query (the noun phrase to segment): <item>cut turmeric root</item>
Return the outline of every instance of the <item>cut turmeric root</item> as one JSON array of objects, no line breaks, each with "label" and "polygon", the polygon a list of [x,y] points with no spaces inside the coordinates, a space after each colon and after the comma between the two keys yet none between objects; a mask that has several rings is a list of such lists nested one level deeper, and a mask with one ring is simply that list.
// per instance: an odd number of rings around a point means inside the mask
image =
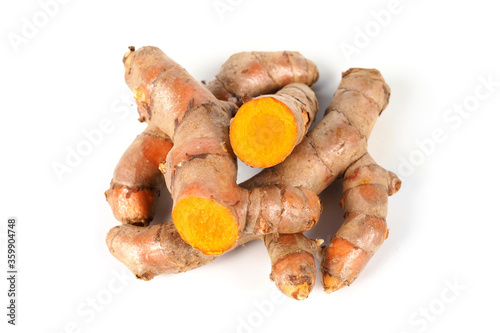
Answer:
[{"label": "cut turmeric root", "polygon": [[[295,145],[299,142],[313,121],[318,107],[315,96],[307,98],[308,102],[316,105],[312,108],[310,103],[303,113],[293,102],[294,113],[274,95],[264,97],[260,95],[273,93],[288,84],[287,88],[294,86],[294,82],[311,86],[318,78],[317,69],[313,62],[296,52],[246,52],[232,55],[222,68],[216,78],[209,82],[207,88],[219,99],[234,102],[239,105],[249,98],[259,96],[258,101],[249,101],[240,108],[232,123],[230,136],[233,149],[247,164],[255,166],[269,166],[282,162],[280,155],[287,156]],[[265,235],[265,243],[272,261],[271,278],[285,295],[295,299],[304,299],[313,288],[316,277],[316,265],[311,253],[312,244],[317,242],[309,240],[295,243],[291,247],[287,242],[291,237],[281,237],[277,234]],[[268,115],[261,115],[255,111],[263,100],[269,110],[282,117],[273,117],[278,124],[284,123],[281,118],[286,118],[288,126],[280,126],[286,130],[277,131],[277,125],[270,123]],[[262,158],[256,154],[252,154],[260,144],[259,150],[262,155],[273,158],[275,161],[261,163]],[[280,249],[281,256],[279,262],[273,257],[276,248]],[[294,269],[283,269],[284,262],[293,262]],[[307,239],[302,233],[292,235],[297,239]],[[256,159],[246,158],[249,151]],[[290,138],[288,143],[283,142],[285,136]],[[292,89],[283,89],[278,94],[285,91],[292,92]],[[281,150],[278,155],[272,150]],[[253,142],[247,143],[249,136]],[[303,92],[307,93],[307,89],[302,88]],[[311,108],[315,113],[308,113]],[[244,110],[249,106],[248,113]],[[307,281],[306,286],[301,282]]]},{"label": "cut turmeric root", "polygon": [[[314,120],[318,107],[318,102],[313,92],[304,86],[313,84],[318,78],[317,69],[313,62],[296,52],[252,52],[233,55],[222,67],[217,77],[208,84],[207,88],[220,99],[242,104],[242,100],[247,100],[252,97],[259,96],[256,100],[249,101],[240,108],[232,122],[230,134],[233,151],[246,163],[253,166],[267,167],[281,162],[301,140]],[[271,278],[285,295],[298,300],[305,299],[314,286],[316,277],[316,268],[313,254],[317,248],[317,242],[309,240],[299,232],[286,237],[275,234],[265,235],[265,243],[271,259]],[[293,268],[284,269],[284,263],[293,263]],[[303,105],[298,105],[297,100],[308,101]],[[289,239],[299,239],[303,241],[290,243]],[[276,95],[260,96],[278,91],[282,88]],[[298,94],[303,96],[294,100],[293,96]],[[276,252],[281,255],[278,261],[276,257]]]},{"label": "cut turmeric root", "polygon": [[265,95],[249,101],[241,106],[233,120],[230,129],[230,135],[231,145],[236,155],[245,163],[253,167],[267,168],[282,162],[303,139],[314,119],[319,106],[313,91],[306,84],[294,83],[286,86],[274,95]]},{"label": "cut turmeric root", "polygon": [[[170,221],[156,225],[147,227],[140,227],[132,225],[123,225],[115,227],[109,231],[106,240],[109,249],[113,256],[127,266],[138,279],[149,280],[160,274],[185,272],[209,263],[216,259],[217,255],[207,255],[189,245],[182,238],[172,222]],[[314,286],[316,278],[316,268],[313,255],[321,242],[308,239],[301,234],[279,235],[275,233],[265,236],[265,243],[268,249],[272,264],[271,277],[282,292],[289,297],[299,300],[305,299]],[[244,233],[237,239],[237,247],[253,240],[262,238],[262,235],[254,233]],[[252,191],[252,195],[258,195],[258,191]]]},{"label": "cut turmeric root", "polygon": [[[272,263],[271,277],[282,292],[295,299],[305,299],[314,285],[316,270],[313,255],[319,245],[318,241],[309,240],[300,233],[315,225],[321,210],[317,195],[335,179],[344,175],[344,193],[342,205],[346,213],[346,221],[323,253],[322,280],[326,292],[330,292],[352,283],[387,236],[386,224],[387,196],[397,192],[401,183],[395,175],[379,167],[367,153],[366,141],[378,116],[387,105],[390,90],[377,70],[352,69],[344,73],[338,90],[322,121],[298,146],[295,138],[293,152],[281,163],[267,169],[238,187],[236,181],[235,158],[229,146],[228,121],[242,100],[265,93],[273,93],[281,87],[272,79],[261,86],[249,83],[254,73],[266,73],[271,78],[272,67],[251,53],[252,60],[232,68],[246,68],[244,73],[227,70],[207,85],[210,91],[229,102],[218,101],[176,64],[156,48],[144,48],[138,51],[132,50],[125,57],[126,79],[134,94],[142,119],[166,136],[175,134],[175,143],[166,160],[160,167],[174,200],[173,221],[149,227],[126,225],[113,228],[107,235],[107,244],[112,254],[126,265],[139,278],[148,280],[159,274],[183,272],[211,262],[219,255],[253,239],[264,238]],[[238,112],[244,119],[242,126],[249,123],[267,125],[263,118],[242,112],[245,108],[276,111],[289,107],[275,96],[268,96],[247,102]],[[307,69],[301,78],[312,78],[310,85],[318,78]],[[307,130],[306,126],[299,125],[294,114],[291,128]],[[251,87],[253,96],[240,90],[234,88]],[[277,68],[290,68],[281,63],[277,61]],[[229,73],[232,77],[229,83],[223,78]],[[243,73],[245,80],[233,80]],[[281,83],[291,79],[287,73]],[[231,130],[231,145],[235,141]],[[286,59],[280,56],[272,59]]]},{"label": "cut turmeric root", "polygon": [[[264,234],[272,232],[298,232],[307,230],[314,226],[318,219],[321,209],[318,197],[308,189],[279,188],[255,189],[259,200],[250,200],[250,192],[236,185],[236,161],[229,144],[229,121],[236,105],[218,100],[206,88],[195,80],[181,67],[156,47],[145,47],[138,50],[132,49],[124,56],[126,82],[133,92],[144,121],[160,130],[170,137],[174,137],[174,145],[161,167],[167,186],[173,198],[173,221],[182,238],[190,245],[208,255],[218,255],[237,246],[237,240],[244,233],[253,233]],[[282,196],[288,193],[296,193],[297,205],[286,209]],[[268,217],[265,221],[261,219],[262,214]]]},{"label": "cut turmeric root", "polygon": [[[140,227],[132,225],[123,225],[115,227],[108,233],[106,240],[109,249],[113,256],[123,263],[140,279],[149,280],[160,274],[184,272],[206,264],[214,260],[217,255],[207,255],[191,246],[184,241],[174,225],[171,221],[148,227]],[[311,290],[314,285],[316,271],[312,254],[317,250],[317,242],[308,240],[303,236],[299,236],[298,241],[291,241],[297,238],[294,233],[290,238],[282,235],[277,239],[270,241],[277,233],[266,236],[266,244],[274,249],[269,251],[273,265],[271,277],[277,277],[277,281],[308,281],[310,287],[300,286],[304,290]],[[273,209],[266,204],[266,200],[259,199],[266,195],[275,196],[277,187],[262,187],[248,190],[254,203],[250,208],[260,207],[265,214],[258,219],[263,226],[267,224],[268,214],[273,214],[282,210],[290,210],[301,196],[298,190],[291,193],[286,193],[282,196],[287,200],[282,209]],[[282,263],[287,261],[287,253],[296,256],[302,252],[307,253],[306,264],[313,266],[305,270],[303,265],[298,264],[299,259],[293,259],[296,264],[297,271],[291,269],[285,270]],[[237,241],[235,248],[252,240],[263,238],[261,233],[251,232],[241,234]],[[284,293],[291,297],[305,297],[305,292],[295,293],[295,285],[282,282],[279,286]],[[296,213],[305,214],[312,214],[309,209],[298,209]],[[316,206],[314,198],[305,198],[311,205]],[[282,225],[286,232],[287,222]],[[260,214],[256,211],[249,214]]]},{"label": "cut turmeric root", "polygon": [[324,253],[322,267],[322,281],[326,292],[331,292],[351,283],[361,272],[368,261],[381,244],[386,235],[385,222],[387,206],[387,196],[397,192],[402,182],[393,174],[376,165],[367,152],[367,140],[378,117],[387,105],[390,93],[389,88],[377,70],[354,68],[344,73],[338,89],[322,120],[304,139],[284,162],[266,170],[241,185],[249,188],[255,184],[268,185],[279,183],[309,188],[318,194],[338,177],[344,176],[344,196],[343,203],[346,213],[346,222],[340,229]]},{"label": "cut turmeric root", "polygon": [[238,237],[238,228],[234,217],[229,209],[210,199],[193,196],[180,199],[172,213],[172,218],[176,223],[176,228],[182,232],[182,238],[192,244],[204,253],[211,254],[217,254],[225,252],[234,244]]}]

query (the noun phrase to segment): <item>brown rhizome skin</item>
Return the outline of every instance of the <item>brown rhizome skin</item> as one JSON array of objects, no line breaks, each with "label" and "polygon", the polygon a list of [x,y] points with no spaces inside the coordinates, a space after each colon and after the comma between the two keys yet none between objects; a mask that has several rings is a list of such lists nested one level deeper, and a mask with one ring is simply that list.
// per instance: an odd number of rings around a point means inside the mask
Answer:
[{"label": "brown rhizome skin", "polygon": [[[377,117],[387,103],[377,104],[379,110],[373,118],[374,113],[356,93],[378,98],[383,94],[388,99],[388,88],[385,84],[377,86],[378,82],[384,82],[378,71],[355,69],[345,73],[338,91],[345,90],[346,95],[337,93],[331,105],[341,106],[334,109],[335,117],[328,116],[333,110],[327,111],[328,121],[323,120],[320,124],[323,131],[314,129],[296,149],[282,164],[266,170],[240,186],[249,189],[249,196],[260,197],[254,189],[279,184],[279,193],[268,193],[272,197],[293,198],[292,202],[304,197],[301,193],[290,190],[283,191],[284,186],[309,188],[317,194],[336,178],[341,177],[344,172],[353,162],[370,159],[366,152],[366,140]],[[205,255],[183,242],[172,223],[166,223],[147,228],[126,225],[113,229],[108,236],[108,245],[113,254],[126,264],[140,278],[149,279],[158,274],[170,272],[175,273],[195,268],[212,261],[215,255]],[[317,247],[317,243],[306,239],[300,234],[285,235],[269,234],[265,238],[273,267],[271,276],[282,291],[289,296],[298,299],[305,298],[314,284],[316,270],[312,256]],[[285,231],[274,225],[263,221],[252,223],[253,233],[241,233],[235,247],[249,240],[259,238],[267,232]],[[293,164],[300,163],[305,155],[314,162],[310,165],[315,170],[328,169],[316,176],[322,181],[315,180],[311,172],[306,172],[299,180],[294,172]],[[149,114],[147,105],[144,101],[144,93],[135,91],[134,95],[140,97],[138,104],[143,105],[144,120],[148,119]],[[303,279],[289,279],[295,275],[291,266],[308,273],[302,275]],[[273,208],[265,203],[257,205],[264,209],[258,213],[261,217]],[[362,87],[369,87],[360,92],[352,87],[357,79]],[[325,129],[330,129],[330,137],[322,142],[321,138],[325,135]],[[328,154],[340,155],[340,159],[332,165],[333,155],[328,158]],[[323,146],[316,152],[310,149],[310,145]],[[353,102],[355,112],[344,106]],[[333,119],[347,117],[349,121],[340,121]],[[355,149],[342,149],[346,143]],[[369,164],[358,168],[370,168],[374,163]],[[276,251],[275,246],[282,247],[283,251]],[[327,140],[331,140],[331,146],[325,145]],[[370,193],[368,189],[359,193]],[[399,182],[393,181],[395,188]],[[296,281],[296,285],[291,284],[291,280]],[[310,176],[312,180],[303,180]],[[308,201],[314,201],[310,195]],[[294,232],[293,228],[286,231]],[[386,92],[380,93],[380,88]],[[298,155],[295,151],[303,152]],[[346,240],[339,235],[339,239]],[[328,273],[331,277],[336,275]]]}]

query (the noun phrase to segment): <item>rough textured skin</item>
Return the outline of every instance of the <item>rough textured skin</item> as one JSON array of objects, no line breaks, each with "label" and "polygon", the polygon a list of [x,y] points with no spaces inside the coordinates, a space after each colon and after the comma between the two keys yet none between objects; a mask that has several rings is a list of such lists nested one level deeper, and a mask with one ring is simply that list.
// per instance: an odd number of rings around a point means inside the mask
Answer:
[{"label": "rough textured skin", "polygon": [[[378,117],[387,105],[391,91],[378,71],[373,69],[359,69],[355,68],[345,72],[333,99],[322,120],[312,131],[308,133],[303,141],[283,163],[265,170],[241,185],[251,187],[255,184],[267,185],[282,184],[307,187],[318,194],[337,178],[343,176],[346,170],[355,170],[357,164],[370,158],[367,153],[367,139]],[[365,234],[364,248],[357,248],[352,242],[356,236],[350,237],[345,236],[346,231],[354,229],[354,222],[340,229],[340,236],[334,237],[325,254],[322,266],[325,291],[330,292],[350,283],[357,277],[373,253],[381,244],[380,237],[375,237],[375,231],[369,236],[370,230],[385,232],[385,221],[372,220],[370,215],[365,224],[361,223],[357,225],[357,235]],[[381,174],[390,176],[390,190],[374,187],[369,183],[375,179],[375,175],[355,180],[367,182],[367,186],[355,190],[343,199],[348,221],[361,219],[352,214],[361,213],[366,215],[377,213],[376,217],[385,219],[387,200],[385,193],[395,193],[399,188],[400,182],[397,176],[384,170]],[[358,211],[357,200],[364,200],[363,210]],[[346,173],[347,186],[352,186],[348,173]],[[371,162],[372,168],[377,164]]]},{"label": "rough textured skin", "polygon": [[324,252],[322,267],[323,284],[326,292],[332,292],[352,283],[359,275],[369,260],[382,244],[389,234],[386,223],[388,196],[397,192],[401,186],[401,182],[395,174],[377,165],[370,155],[366,154],[348,168],[344,176],[343,186],[344,190],[341,205],[345,213],[345,221]]},{"label": "rough textured skin", "polygon": [[156,204],[160,191],[165,185],[163,176],[158,168],[159,163],[165,159],[173,144],[170,138],[156,129],[150,126],[141,134],[132,143],[122,156],[115,169],[112,181],[109,189],[105,193],[106,198],[111,207],[115,217],[123,223],[145,226],[153,219]]},{"label": "rough textured skin", "polygon": [[[384,200],[377,182],[359,185],[355,170],[369,173],[377,167],[366,152],[366,141],[377,117],[387,104],[389,90],[377,70],[352,69],[343,74],[343,79],[323,121],[306,138],[282,164],[263,172],[241,186],[247,188],[278,184],[308,187],[318,194],[335,179],[345,173],[344,189],[346,194],[342,201],[347,213],[345,227],[341,228],[329,247],[331,256],[325,255],[323,270],[337,260],[345,267],[353,267],[359,273],[373,253],[380,246],[386,220],[363,213],[363,209],[384,212]],[[160,226],[141,228],[125,225],[112,229],[108,235],[107,242],[111,252],[140,278],[149,279],[161,273],[177,273],[198,267],[211,261],[216,257],[206,255],[184,243],[170,221]],[[271,275],[281,289],[298,291],[290,297],[303,298],[300,289],[305,283],[296,283],[315,275],[314,261],[310,257],[313,245],[312,241],[299,241],[304,235],[265,236],[273,267]],[[396,193],[401,183],[394,174],[386,172],[387,194]],[[342,287],[342,277],[327,272],[322,279],[326,290],[331,291],[329,283],[334,282]],[[256,234],[243,233],[231,249],[245,242],[263,236]],[[273,207],[260,202],[259,206],[264,207],[265,212],[272,215]],[[248,198],[261,198],[259,191],[248,191]],[[355,205],[360,196],[363,202],[361,207]],[[261,211],[249,205],[248,211]],[[322,172],[315,175],[309,168]],[[349,106],[356,99],[357,106]],[[145,114],[149,115],[148,109],[144,107]],[[381,174],[383,179],[383,171],[372,171]],[[263,229],[270,228],[264,222]],[[303,167],[293,168],[297,163]],[[348,178],[351,169],[354,175]],[[347,166],[356,163],[346,171]],[[306,272],[297,276],[296,272]],[[267,195],[274,196],[271,190]],[[278,281],[285,281],[281,286]],[[362,190],[357,187],[367,187]]]},{"label": "rough textured skin", "polygon": [[315,118],[317,112],[319,108],[319,104],[313,90],[303,83],[293,83],[286,86],[273,95],[267,95],[279,101],[288,106],[288,107],[293,114],[297,125],[298,132],[294,147],[299,144],[307,133]]},{"label": "rough textured skin", "polygon": [[[179,273],[194,269],[212,262],[218,256],[212,255],[205,255],[200,251],[187,244],[180,236],[172,221],[148,227],[139,227],[131,225],[121,225],[110,230],[106,238],[106,242],[111,253],[117,259],[123,263],[141,280],[149,280],[158,275],[166,273]],[[262,202],[262,197],[271,194],[262,192],[267,188],[249,190],[256,203],[251,206],[257,210],[251,213],[258,216]],[[254,232],[242,234],[234,248],[255,239],[261,238],[262,234]],[[306,214],[319,215],[320,212],[314,212],[307,209],[298,209],[286,207],[284,209],[293,209],[296,214]],[[319,207],[314,203],[316,198],[306,198],[314,210]],[[298,245],[307,244],[306,250],[310,253],[315,252],[311,251],[312,245],[304,241]],[[297,246],[287,248],[293,253],[301,251]],[[285,242],[287,238],[282,238],[276,241],[275,248],[280,248],[281,239]],[[274,210],[264,205],[261,210],[267,213]],[[255,219],[261,223],[266,224],[266,218]],[[303,195],[296,191],[286,195]],[[257,221],[250,229],[259,228]],[[270,192],[280,187],[269,187]],[[316,270],[314,265],[314,276],[316,276]],[[285,251],[280,251],[281,257]],[[307,216],[302,219],[307,220]]]},{"label": "rough textured skin", "polygon": [[[282,162],[302,140],[314,121],[319,105],[313,90],[308,86],[302,83],[291,83],[272,95],[263,95],[245,103],[240,109],[234,118],[230,128],[230,136],[232,148],[238,157],[246,164],[254,167],[267,168]],[[284,107],[282,111],[276,112],[276,104],[276,100]],[[292,123],[288,123],[286,119],[293,119]],[[271,122],[270,118],[274,119],[278,123]],[[257,126],[256,122],[261,124]]]},{"label": "rough textured skin", "polygon": [[219,72],[215,78],[207,84],[207,87],[218,99],[228,101],[241,105],[245,99],[262,95],[274,93],[283,87],[290,83],[297,82],[303,83],[309,86],[316,82],[319,76],[316,65],[311,61],[307,59],[297,52],[284,51],[282,52],[243,52],[232,55],[222,66]]},{"label": "rough textured skin", "polygon": [[[379,115],[387,105],[390,93],[389,88],[378,71],[373,69],[350,69],[344,73],[338,89],[322,120],[313,130],[308,133],[302,142],[283,163],[262,171],[257,178],[253,178],[242,185],[246,187],[252,187],[254,182],[267,185],[276,184],[292,184],[305,187],[319,193],[332,183],[335,179],[342,176],[348,166],[367,153],[367,139]],[[349,85],[354,85],[351,75],[358,81],[358,90],[347,90],[344,82],[347,78]],[[370,106],[363,109],[355,107],[360,98],[363,102],[362,106]],[[359,123],[363,120],[366,125],[359,129],[354,125]],[[345,96],[354,96],[357,98],[351,100]]]},{"label": "rough textured skin", "polygon": [[[109,249],[113,256],[124,264],[140,279],[149,280],[158,275],[166,273],[176,273],[188,271],[209,263],[218,256],[212,255],[205,255],[200,251],[187,244],[180,236],[172,221],[148,227],[141,227],[130,225],[123,225],[115,227],[109,231],[106,240]],[[291,253],[304,252],[312,253],[316,250],[315,241],[302,241],[296,245],[290,247],[287,238],[281,237],[274,241],[274,252],[282,258],[287,250]],[[267,188],[256,188],[249,190],[256,203],[251,206],[257,210],[251,214],[259,215],[262,195],[274,195],[262,192]],[[252,232],[242,234],[234,248],[248,242],[262,237],[261,233]],[[294,214],[307,214],[317,215],[321,212],[314,212],[307,209],[296,209],[291,207],[284,208],[294,210]],[[307,201],[313,210],[318,208],[314,198],[308,197]],[[285,199],[289,195],[303,195],[292,187],[296,191],[285,195]],[[315,281],[316,270],[312,259],[314,276],[308,279]],[[274,210],[264,206],[262,210],[268,213]],[[266,218],[256,219],[265,225]],[[270,192],[281,187],[269,187]],[[249,228],[259,228],[258,223]],[[285,243],[283,249],[279,250],[282,242]],[[271,257],[273,262],[278,261]],[[304,245],[303,249],[298,247]],[[300,275],[295,272],[295,276]]]},{"label": "rough textured skin", "polygon": [[315,283],[316,277],[316,269],[314,255],[322,241],[314,241],[307,238],[300,232],[295,234],[274,234],[265,236],[264,241],[271,259],[272,270],[270,277],[275,283],[278,288],[286,295],[297,300],[302,300],[307,298]]},{"label": "rough textured skin", "polygon": [[[200,267],[213,261],[218,256],[212,255],[205,255],[182,240],[172,221],[170,221],[147,227],[141,227],[130,225],[123,225],[112,228],[107,235],[106,242],[109,249],[113,256],[127,266],[132,273],[139,279],[148,281],[160,274],[183,272]],[[251,240],[259,238],[261,236],[247,234],[238,239],[238,246]]]},{"label": "rough textured skin", "polygon": [[[194,79],[180,66],[156,47],[145,47],[138,50],[133,49],[124,56],[125,72],[125,80],[133,92],[144,121],[153,125],[173,139],[174,146],[167,156],[166,161],[162,168],[167,186],[173,198],[173,216],[175,216],[177,202],[185,198],[199,197],[208,199],[229,210],[234,221],[230,221],[238,231],[238,237],[247,229],[247,218],[253,202],[249,201],[249,192],[236,185],[236,160],[229,144],[229,124],[234,104],[217,100],[210,91]],[[282,220],[290,219],[298,226],[293,232],[305,231],[302,226],[312,227],[317,222],[319,215],[308,221],[296,220],[293,210],[288,210],[293,216],[281,215],[278,220],[266,221],[278,227],[269,227],[269,231],[278,228]],[[212,251],[206,249],[204,254],[218,254],[237,246],[237,238],[230,240],[225,248]],[[263,197],[274,201],[262,203],[270,207],[281,207],[283,201],[279,195]],[[309,192],[304,197],[315,196],[310,190],[301,188],[300,192]],[[196,239],[191,239],[187,242],[196,248]],[[217,223],[218,219],[215,215],[210,223]],[[182,228],[177,225],[180,234],[184,237]],[[257,233],[265,233],[264,229],[257,229]],[[308,202],[303,202],[304,209],[308,208]],[[315,205],[319,206],[319,198]],[[318,207],[314,211],[321,211]]]},{"label": "rough textured skin", "polygon": [[[218,256],[205,254],[189,245],[181,238],[172,221],[156,225],[147,227],[140,227],[132,225],[123,225],[112,228],[107,235],[106,241],[109,249],[113,256],[124,264],[140,279],[149,280],[160,274],[185,272],[209,263]],[[312,289],[315,280],[316,272],[314,261],[307,257],[305,261],[310,267],[305,270],[299,267],[299,271],[292,271],[283,269],[275,270],[275,263],[286,256],[287,250],[290,254],[303,253],[312,254],[317,249],[316,242],[308,240],[301,234],[291,236],[294,240],[296,236],[300,241],[290,245],[289,239],[283,235],[276,239],[272,239],[274,233],[266,242],[266,246],[272,244],[273,250],[270,254],[273,265],[273,271],[272,276],[283,275],[282,279],[294,279],[293,277],[288,278],[287,272],[294,276],[296,281],[312,281],[308,290]],[[236,247],[252,240],[263,238],[260,233],[243,233],[238,240]],[[257,201],[262,192],[257,189],[249,189]],[[305,210],[299,209],[296,214],[309,214]],[[303,291],[295,296],[307,297]],[[308,198],[315,209],[314,198]],[[299,259],[292,260],[300,267]],[[295,292],[289,288],[291,294]],[[265,212],[269,209],[264,207]],[[259,207],[257,203],[254,207]]]}]

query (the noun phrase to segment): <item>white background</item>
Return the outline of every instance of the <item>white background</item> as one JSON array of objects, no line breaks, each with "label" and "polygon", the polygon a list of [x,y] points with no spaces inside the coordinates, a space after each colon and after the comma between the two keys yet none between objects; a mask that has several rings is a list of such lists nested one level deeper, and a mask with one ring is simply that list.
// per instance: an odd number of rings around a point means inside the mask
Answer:
[{"label": "white background", "polygon": [[[393,8],[390,0],[362,1],[252,1],[248,0],[162,1],[71,1],[45,10],[39,1],[2,2],[0,13],[1,31],[0,71],[1,115],[0,267],[0,325],[10,332],[306,332],[321,331],[354,332],[432,332],[499,331],[499,196],[498,155],[500,111],[499,20],[493,1],[447,2],[402,0]],[[136,109],[124,100],[131,95],[123,80],[122,56],[129,46],[157,45],[198,79],[210,80],[230,54],[246,50],[298,50],[317,64],[321,77],[314,87],[320,101],[320,116],[330,101],[344,71],[351,67],[379,68],[392,90],[390,104],[378,120],[369,142],[370,152],[381,165],[399,174],[404,182],[401,191],[390,198],[388,221],[391,234],[352,287],[327,295],[318,281],[307,301],[299,302],[279,296],[268,277],[270,266],[265,247],[259,240],[226,255],[207,266],[184,274],[161,276],[149,282],[137,281],[108,251],[104,241],[107,231],[117,224],[103,196],[120,155],[145,125],[138,123]],[[17,217],[18,285],[17,327],[7,325],[6,222],[9,217]],[[338,204],[341,194],[337,183],[322,195],[325,211],[319,225],[308,234],[329,241],[343,219]],[[64,163],[69,151],[86,140],[84,132],[98,129],[103,120],[111,123],[111,128],[83,159],[58,179],[53,163]],[[160,220],[167,220],[171,204],[166,192]],[[257,171],[243,167],[240,181]],[[390,18],[374,18],[391,8]],[[431,142],[436,130],[445,139]],[[357,48],[352,55],[342,49]],[[36,31],[25,26],[36,23]]]}]

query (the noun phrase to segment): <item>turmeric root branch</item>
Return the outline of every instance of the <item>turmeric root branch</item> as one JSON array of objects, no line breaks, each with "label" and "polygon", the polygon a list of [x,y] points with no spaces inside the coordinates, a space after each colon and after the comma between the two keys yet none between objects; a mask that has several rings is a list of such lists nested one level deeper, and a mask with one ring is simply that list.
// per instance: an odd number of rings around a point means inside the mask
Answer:
[{"label": "turmeric root branch", "polygon": [[314,286],[316,278],[316,269],[314,257],[314,253],[322,242],[310,240],[300,233],[294,234],[285,234],[281,235],[275,234],[265,236],[264,241],[271,259],[272,271],[270,277],[275,283],[278,288],[286,295],[297,300],[302,300],[308,297],[309,294]]},{"label": "turmeric root branch", "polygon": [[347,169],[344,178],[344,192],[341,203],[345,213],[345,221],[334,237],[324,253],[322,268],[322,278],[325,291],[329,293],[351,284],[359,275],[369,260],[382,244],[388,235],[388,231],[385,219],[387,214],[387,197],[400,190],[401,182],[396,175],[377,165],[371,156],[367,154]]},{"label": "turmeric root branch", "polygon": [[[306,187],[318,194],[337,178],[345,175],[345,184],[349,184],[349,176],[360,166],[369,159],[367,152],[367,140],[378,116],[387,105],[390,93],[389,88],[378,71],[369,69],[351,69],[344,73],[338,89],[321,122],[310,132],[285,161],[271,168],[266,169],[242,185],[249,188],[257,184],[286,184]],[[381,174],[390,178],[389,190],[385,187],[369,185],[376,180],[375,173],[355,180],[367,186],[349,190],[343,201],[346,208],[346,227],[339,230],[340,235],[345,235],[345,228],[354,226],[356,221],[362,230],[375,230],[371,237],[359,238],[365,240],[364,247],[353,240],[365,234],[370,235],[369,231],[360,231],[350,238],[335,237],[325,252],[322,265],[323,275],[322,281],[326,291],[330,292],[349,284],[356,278],[381,243],[379,235],[385,236],[385,218],[387,206],[387,193],[395,193],[400,185],[398,177],[384,170]],[[363,210],[347,208],[363,202]],[[367,217],[358,217],[363,213]],[[371,160],[370,165],[376,163]]]},{"label": "turmeric root branch", "polygon": [[303,83],[309,86],[316,82],[319,76],[316,65],[311,61],[307,59],[297,52],[283,51],[285,52],[243,52],[232,55],[222,66],[216,77],[207,84],[207,88],[212,92],[217,99],[231,102],[241,105],[243,99],[274,93],[288,84],[295,82]]},{"label": "turmeric root branch", "polygon": [[147,226],[153,218],[156,204],[160,191],[165,185],[163,177],[157,166],[164,159],[172,147],[172,141],[164,134],[152,127],[148,127],[143,133],[138,136],[126,151],[121,158],[115,169],[113,178],[109,189],[105,193],[106,198],[111,207],[115,217],[123,223],[143,226]]}]

